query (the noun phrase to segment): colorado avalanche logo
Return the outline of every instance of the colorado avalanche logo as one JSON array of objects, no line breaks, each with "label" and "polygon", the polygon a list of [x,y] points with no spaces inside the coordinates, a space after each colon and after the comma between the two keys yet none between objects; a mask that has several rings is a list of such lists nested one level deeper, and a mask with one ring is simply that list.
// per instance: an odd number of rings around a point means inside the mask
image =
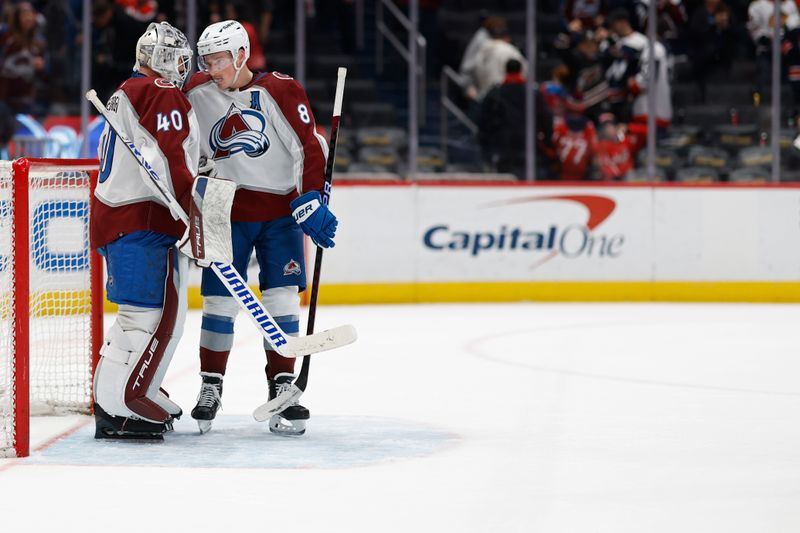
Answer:
[{"label": "colorado avalanche logo", "polygon": [[289,259],[291,260],[283,267],[283,276],[295,275],[299,275],[302,273],[301,268],[299,263],[293,259]]},{"label": "colorado avalanche logo", "polygon": [[256,111],[247,109],[241,110],[232,104],[225,117],[216,122],[210,133],[209,140],[210,148],[214,151],[213,160],[224,159],[243,151],[248,157],[258,157],[265,153],[271,144],[264,132],[266,124],[263,116]]}]

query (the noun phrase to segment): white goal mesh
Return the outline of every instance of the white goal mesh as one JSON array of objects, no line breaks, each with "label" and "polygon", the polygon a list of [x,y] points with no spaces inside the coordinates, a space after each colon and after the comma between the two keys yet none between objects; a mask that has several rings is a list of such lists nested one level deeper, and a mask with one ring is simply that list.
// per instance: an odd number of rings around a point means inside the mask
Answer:
[{"label": "white goal mesh", "polygon": [[[99,274],[89,246],[89,209],[91,194],[90,171],[97,167],[90,162],[33,161],[29,166],[0,161],[0,455],[20,455],[20,440],[25,439],[24,447],[27,452],[27,423],[20,424],[20,414],[61,414],[67,412],[90,412],[92,399],[93,348],[102,325],[97,323],[99,299],[91,295],[99,286],[91,280]],[[27,184],[27,210],[20,206],[19,187],[14,194],[14,179]],[[20,316],[19,298],[25,296],[25,286],[29,287],[27,316]],[[24,372],[26,368],[29,374],[30,403],[24,397]],[[27,224],[27,240],[20,232],[19,224]],[[24,253],[22,264],[14,259],[15,251]]]}]

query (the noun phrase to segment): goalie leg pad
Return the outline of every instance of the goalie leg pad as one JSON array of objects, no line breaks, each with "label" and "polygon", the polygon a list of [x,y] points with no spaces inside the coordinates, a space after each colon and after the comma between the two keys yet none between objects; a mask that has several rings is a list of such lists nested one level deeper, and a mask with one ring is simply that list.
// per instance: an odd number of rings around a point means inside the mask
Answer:
[{"label": "goalie leg pad", "polygon": [[170,414],[171,420],[180,419],[183,413],[181,407],[170,399],[168,393],[161,388],[157,393],[155,398],[155,402],[166,411]]},{"label": "goalie leg pad", "polygon": [[108,331],[100,351],[101,357],[95,373],[94,384],[94,394],[96,402],[111,416],[131,417],[136,415],[124,402],[124,389],[132,368],[143,352],[150,340],[160,318],[160,310],[123,305],[119,309],[118,318]]},{"label": "goalie leg pad", "polygon": [[177,252],[172,250],[169,257],[163,309],[150,309],[131,306],[121,306],[117,321],[110,329],[101,352],[102,358],[98,365],[94,381],[96,403],[111,417],[133,418],[155,423],[164,423],[172,418],[170,411],[175,409],[166,409],[156,402],[158,389],[174,346],[168,346],[175,340],[174,333],[181,333],[175,328],[180,306],[177,288],[174,281],[178,274],[175,270]]},{"label": "goalie leg pad", "polygon": [[[172,279],[173,287],[177,295],[177,313],[168,344],[163,356],[162,360],[158,366],[153,380],[147,391],[147,397],[152,399],[173,415],[173,410],[164,406],[158,395],[167,370],[183,332],[188,305],[188,299],[187,284],[189,259],[178,253],[173,252],[175,260]],[[174,402],[166,402],[167,407],[171,407]]]}]

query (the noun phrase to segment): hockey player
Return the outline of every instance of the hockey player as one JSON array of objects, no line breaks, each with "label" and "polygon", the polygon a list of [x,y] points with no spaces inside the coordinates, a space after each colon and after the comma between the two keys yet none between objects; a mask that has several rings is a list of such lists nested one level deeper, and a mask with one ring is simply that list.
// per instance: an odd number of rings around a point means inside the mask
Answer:
[{"label": "hockey player", "polygon": [[[240,23],[228,20],[209,25],[202,33],[197,45],[200,72],[193,76],[186,88],[187,95],[197,113],[201,134],[201,153],[215,161],[220,175],[236,182],[238,187],[231,215],[234,265],[244,276],[254,249],[259,267],[259,282],[264,305],[282,329],[293,336],[299,333],[300,293],[306,286],[303,240],[303,231],[321,247],[332,247],[337,219],[320,200],[328,145],[319,134],[304,90],[293,78],[279,73],[254,73],[246,65],[250,51],[249,37]],[[229,354],[233,344],[234,321],[238,311],[237,305],[217,279],[203,272],[201,291],[204,297],[200,352],[202,386],[192,417],[197,419],[201,433],[209,431],[221,403],[222,385]],[[290,386],[294,379],[294,360],[281,357],[266,345],[268,392],[270,400]],[[304,434],[310,411],[295,403],[270,419],[269,426],[272,432],[284,435]]]},{"label": "hockey player", "polygon": [[[184,282],[189,260],[178,252],[176,244],[185,229],[182,223],[173,219],[164,201],[150,188],[138,163],[118,138],[116,133],[106,125],[99,147],[100,172],[91,210],[91,243],[105,258],[108,273],[107,290],[109,300],[120,305],[117,319],[107,332],[94,380],[96,438],[125,438],[158,439],[171,428],[172,420],[181,416],[181,409],[159,388],[182,331],[186,305]],[[134,72],[109,99],[106,108],[123,135],[131,139],[187,211],[190,203],[198,205],[197,197],[217,186],[208,177],[198,176],[199,151],[195,113],[181,89],[189,70],[192,52],[184,35],[168,23],[151,23],[137,43]],[[195,243],[204,236],[192,234],[186,229],[187,241]],[[213,244],[206,239],[206,258],[213,257]],[[215,230],[208,227],[206,237]]]}]

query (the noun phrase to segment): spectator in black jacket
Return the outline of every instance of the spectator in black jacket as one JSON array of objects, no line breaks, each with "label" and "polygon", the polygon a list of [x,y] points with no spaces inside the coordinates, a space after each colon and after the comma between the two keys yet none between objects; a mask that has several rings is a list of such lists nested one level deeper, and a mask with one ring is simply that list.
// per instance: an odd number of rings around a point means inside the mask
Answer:
[{"label": "spectator in black jacket", "polygon": [[689,44],[688,49],[692,64],[694,78],[699,85],[702,101],[706,102],[706,80],[708,75],[715,70],[730,70],[735,49],[735,34],[732,28],[730,10],[726,4],[720,0],[705,0],[703,4],[698,6],[692,14],[689,29]]},{"label": "spectator in black jacket", "polygon": [[491,168],[499,172],[515,174],[518,178],[523,178],[525,161],[525,79],[522,74],[522,63],[514,58],[506,63],[506,76],[502,84],[490,90],[482,101],[478,123],[479,129],[479,139],[485,163]]}]

